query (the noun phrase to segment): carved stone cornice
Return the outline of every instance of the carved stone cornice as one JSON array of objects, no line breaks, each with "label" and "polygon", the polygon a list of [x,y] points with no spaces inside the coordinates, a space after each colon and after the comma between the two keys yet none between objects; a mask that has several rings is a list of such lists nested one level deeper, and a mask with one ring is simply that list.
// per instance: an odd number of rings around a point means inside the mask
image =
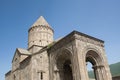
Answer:
[{"label": "carved stone cornice", "polygon": [[32,26],[28,31],[29,33],[32,29],[33,30],[37,27],[49,29],[54,33],[54,31],[51,27],[44,25],[39,25],[35,26]]},{"label": "carved stone cornice", "polygon": [[55,44],[51,46],[48,50],[48,52],[53,52],[62,47],[66,45],[72,41],[76,39],[84,42],[89,43],[100,46],[100,47],[104,47],[104,41],[96,38],[83,33],[76,31],[74,31],[72,32],[60,40],[56,42],[55,43]]},{"label": "carved stone cornice", "polygon": [[77,34],[76,33],[75,38],[81,41],[89,43],[100,46],[100,47],[104,47],[104,41],[98,39],[87,35],[88,36]]}]

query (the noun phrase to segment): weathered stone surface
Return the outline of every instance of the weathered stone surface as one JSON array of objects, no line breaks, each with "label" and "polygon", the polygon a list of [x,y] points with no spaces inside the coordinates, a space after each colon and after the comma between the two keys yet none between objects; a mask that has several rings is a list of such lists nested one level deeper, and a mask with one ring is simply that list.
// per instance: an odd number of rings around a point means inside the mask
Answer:
[{"label": "weathered stone surface", "polygon": [[37,20],[29,30],[28,47],[28,49],[26,50],[18,48],[15,52],[15,54],[12,61],[12,70],[5,74],[5,80],[89,80],[88,74],[86,66],[86,62],[88,61],[92,63],[95,74],[96,80],[112,80],[108,64],[107,59],[105,54],[104,45],[104,41],[79,32],[78,31],[74,31],[69,34],[63,38],[59,40],[53,42],[53,31],[51,27],[49,25],[44,19],[42,16],[41,18]]}]

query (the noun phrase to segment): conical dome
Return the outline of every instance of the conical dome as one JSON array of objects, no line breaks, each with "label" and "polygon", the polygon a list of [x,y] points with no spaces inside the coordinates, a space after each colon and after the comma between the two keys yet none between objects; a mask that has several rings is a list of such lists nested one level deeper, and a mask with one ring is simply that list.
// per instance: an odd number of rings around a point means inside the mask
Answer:
[{"label": "conical dome", "polygon": [[53,30],[48,23],[44,18],[43,16],[40,16],[37,20],[32,26],[29,30],[28,33],[29,31],[28,42],[28,48],[31,48],[33,46],[37,46],[38,48],[38,46],[42,48],[43,47],[51,43],[52,41],[53,43],[53,37],[54,31]]},{"label": "conical dome", "polygon": [[43,16],[40,16],[38,19],[32,26],[37,26],[41,25],[50,27],[50,26],[46,20],[45,20]]}]

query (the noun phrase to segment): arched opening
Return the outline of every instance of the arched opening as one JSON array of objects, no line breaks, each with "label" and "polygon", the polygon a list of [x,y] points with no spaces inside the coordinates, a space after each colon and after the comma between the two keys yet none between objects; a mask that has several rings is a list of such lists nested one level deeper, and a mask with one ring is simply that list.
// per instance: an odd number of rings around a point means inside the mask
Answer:
[{"label": "arched opening", "polygon": [[65,51],[64,51],[58,56],[57,57],[55,66],[57,67],[54,67],[54,80],[73,80],[72,66],[71,57],[69,52]]},{"label": "arched opening", "polygon": [[89,79],[90,80],[95,80],[95,74],[93,69],[93,65],[91,64],[92,63],[88,61],[86,64],[88,73]]},{"label": "arched opening", "polygon": [[[88,76],[90,76],[89,79],[93,79],[93,80],[104,80],[103,76],[102,76],[103,74],[102,74],[102,71],[103,71],[103,66],[102,66],[103,61],[102,60],[101,57],[98,54],[98,53],[92,50],[89,50],[86,55],[86,62],[89,63],[89,66],[88,67],[91,65],[91,69],[92,69],[91,74],[92,76],[89,75],[90,73],[88,72]],[[87,70],[88,71],[88,70]]]},{"label": "arched opening", "polygon": [[64,78],[63,80],[73,80],[72,71],[71,64],[70,60],[66,60],[63,66]]}]

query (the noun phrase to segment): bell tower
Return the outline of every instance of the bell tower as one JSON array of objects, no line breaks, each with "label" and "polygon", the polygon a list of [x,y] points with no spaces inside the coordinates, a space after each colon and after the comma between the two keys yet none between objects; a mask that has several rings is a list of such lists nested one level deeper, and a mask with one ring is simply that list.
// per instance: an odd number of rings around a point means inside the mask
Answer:
[{"label": "bell tower", "polygon": [[54,32],[52,28],[51,27],[44,18],[43,16],[40,16],[38,19],[31,27],[28,31],[28,50],[33,53],[37,52],[38,51],[42,48],[51,43],[52,41],[53,43],[53,36]]}]

